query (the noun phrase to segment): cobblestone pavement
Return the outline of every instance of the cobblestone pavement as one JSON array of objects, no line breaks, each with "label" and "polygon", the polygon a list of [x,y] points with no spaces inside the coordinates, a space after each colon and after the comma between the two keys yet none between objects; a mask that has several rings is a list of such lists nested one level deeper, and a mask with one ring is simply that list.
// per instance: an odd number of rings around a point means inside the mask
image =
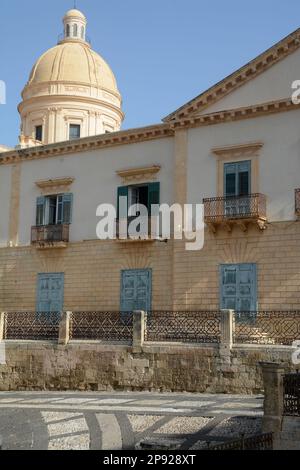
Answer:
[{"label": "cobblestone pavement", "polygon": [[156,442],[169,448],[196,449],[207,447],[207,443],[218,443],[239,437],[241,433],[251,435],[261,433],[261,423],[263,398],[259,396],[155,393],[110,392],[0,392],[0,435],[3,441],[3,449],[45,449],[58,450],[71,449],[85,450],[92,449],[115,450],[140,448],[140,443]]}]

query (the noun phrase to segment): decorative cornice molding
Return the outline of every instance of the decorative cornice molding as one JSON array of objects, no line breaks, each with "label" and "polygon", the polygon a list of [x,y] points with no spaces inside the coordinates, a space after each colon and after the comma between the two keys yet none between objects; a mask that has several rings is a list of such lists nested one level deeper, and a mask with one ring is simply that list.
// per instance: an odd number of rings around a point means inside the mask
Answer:
[{"label": "decorative cornice molding", "polygon": [[259,151],[263,146],[264,144],[261,142],[255,142],[251,143],[247,143],[238,145],[228,146],[221,148],[214,148],[212,149],[212,153],[219,158],[221,158],[229,156],[236,156],[245,155],[250,157],[251,156],[257,155]]},{"label": "decorative cornice molding", "polygon": [[170,114],[163,119],[163,122],[170,122],[173,120],[183,119],[205,109],[215,103],[243,85],[256,77],[292,53],[300,47],[300,28],[295,31],[248,63],[230,75]]},{"label": "decorative cornice molding", "polygon": [[63,191],[65,192],[69,190],[71,186],[75,179],[71,177],[66,177],[62,178],[56,178],[45,180],[38,181],[35,183],[38,188],[40,188],[43,194],[52,194],[57,193]]},{"label": "decorative cornice molding", "polygon": [[7,164],[11,164],[20,161],[25,161],[71,154],[103,148],[109,148],[115,146],[142,142],[152,140],[171,137],[174,135],[174,131],[167,125],[163,124],[159,124],[142,128],[123,131],[114,132],[107,134],[83,138],[75,141],[66,141],[42,146],[10,151],[0,154],[0,165]]},{"label": "decorative cornice molding", "polygon": [[71,99],[73,102],[78,101],[87,104],[87,103],[96,105],[97,106],[103,106],[115,112],[119,115],[121,119],[124,119],[125,114],[123,112],[118,106],[111,102],[104,101],[100,98],[86,97],[75,95],[55,94],[50,95],[44,95],[32,97],[25,100],[21,102],[18,106],[18,110],[21,115],[28,105],[39,103],[43,103],[48,101],[50,102],[54,99],[56,99],[58,103],[63,102]]},{"label": "decorative cornice molding", "polygon": [[75,141],[68,141],[25,149],[8,151],[4,153],[0,153],[0,165],[14,163],[21,160],[30,160],[43,158],[60,155],[65,155],[85,151],[92,149],[108,148],[113,146],[134,143],[138,143],[162,138],[173,137],[177,129],[185,129],[205,126],[248,119],[290,111],[300,110],[300,104],[295,104],[289,99],[282,99],[284,100],[275,101],[224,111],[193,117],[182,119],[168,123],[123,131],[114,132],[107,134],[83,138]]},{"label": "decorative cornice molding", "polygon": [[197,116],[193,116],[169,122],[170,128],[175,130],[178,128],[189,128],[198,127],[217,124],[221,123],[254,118],[283,112],[296,110],[300,108],[300,104],[295,104],[289,99],[285,99],[238,108]]},{"label": "decorative cornice molding", "polygon": [[55,186],[65,186],[70,185],[74,182],[74,178],[70,177],[65,177],[63,178],[57,178],[46,180],[37,181],[35,184],[40,188],[47,188]]},{"label": "decorative cornice molding", "polygon": [[158,165],[154,165],[150,167],[136,168],[130,169],[117,171],[116,174],[122,178],[124,182],[129,182],[142,180],[147,179],[153,179],[158,172],[159,172],[161,168],[162,167]]}]

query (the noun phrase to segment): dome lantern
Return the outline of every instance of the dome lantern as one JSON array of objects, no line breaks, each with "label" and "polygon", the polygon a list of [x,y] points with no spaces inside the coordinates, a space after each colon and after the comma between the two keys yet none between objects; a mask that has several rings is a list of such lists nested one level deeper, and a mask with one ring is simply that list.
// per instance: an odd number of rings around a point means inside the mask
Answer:
[{"label": "dome lantern", "polygon": [[85,41],[86,35],[86,29],[87,21],[85,15],[76,9],[72,9],[67,12],[63,19],[64,29],[64,41],[73,40]]}]

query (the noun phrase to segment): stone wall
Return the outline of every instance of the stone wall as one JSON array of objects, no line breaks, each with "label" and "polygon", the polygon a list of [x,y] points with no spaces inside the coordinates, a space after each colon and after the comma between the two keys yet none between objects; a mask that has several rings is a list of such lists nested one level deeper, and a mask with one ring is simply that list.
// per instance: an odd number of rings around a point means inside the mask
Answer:
[{"label": "stone wall", "polygon": [[263,361],[279,362],[288,367],[291,362],[292,348],[281,346],[234,346],[229,354],[224,357],[218,345],[200,346],[181,344],[145,343],[139,352],[135,352],[131,346],[127,345],[72,341],[65,346],[49,342],[27,342],[5,341],[7,365],[0,365],[0,390],[109,390],[113,389],[138,390],[176,391],[220,393],[259,393],[263,390],[262,374],[258,362]]}]

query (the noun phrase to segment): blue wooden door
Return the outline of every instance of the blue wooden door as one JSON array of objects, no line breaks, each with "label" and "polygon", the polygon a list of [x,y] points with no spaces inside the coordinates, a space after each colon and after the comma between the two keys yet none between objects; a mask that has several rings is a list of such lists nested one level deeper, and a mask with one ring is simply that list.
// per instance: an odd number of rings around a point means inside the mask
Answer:
[{"label": "blue wooden door", "polygon": [[126,270],[122,271],[121,276],[121,311],[126,312],[130,312],[134,310],[138,310],[151,311],[151,301],[152,279],[152,273],[151,269],[146,269],[144,270]]},{"label": "blue wooden door", "polygon": [[257,311],[257,295],[256,264],[248,264],[221,265],[220,272],[220,303],[222,309],[232,309],[241,312]]},{"label": "blue wooden door", "polygon": [[64,298],[64,273],[46,273],[38,275],[37,298],[37,312],[61,312],[63,308]]}]

